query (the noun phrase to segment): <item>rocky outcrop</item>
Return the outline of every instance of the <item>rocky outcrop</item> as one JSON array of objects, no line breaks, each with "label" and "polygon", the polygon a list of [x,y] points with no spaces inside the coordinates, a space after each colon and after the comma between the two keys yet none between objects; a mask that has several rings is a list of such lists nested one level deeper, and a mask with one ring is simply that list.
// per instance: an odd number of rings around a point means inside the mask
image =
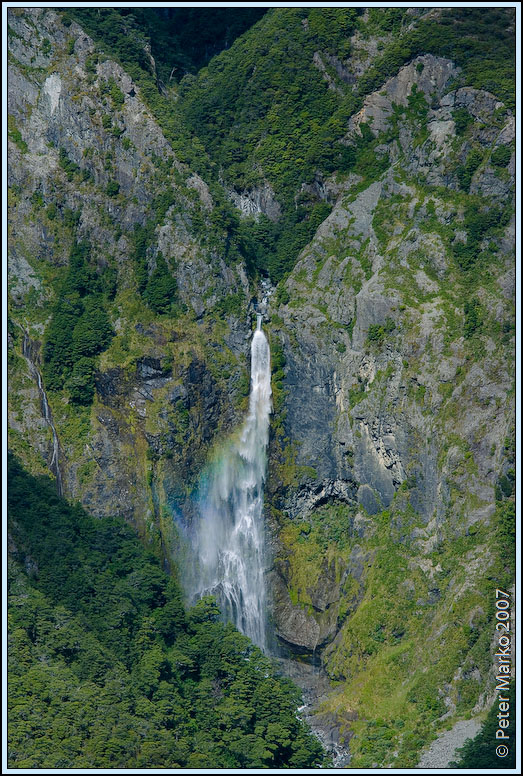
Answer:
[{"label": "rocky outcrop", "polygon": [[262,213],[272,221],[278,221],[281,215],[281,208],[269,183],[265,182],[262,186],[257,187],[241,192],[230,190],[229,196],[233,203],[244,216],[252,216],[256,221]]},{"label": "rocky outcrop", "polygon": [[368,123],[376,135],[387,129],[394,112],[393,106],[400,106],[407,107],[409,103],[408,98],[414,93],[423,93],[426,102],[430,104],[437,97],[443,94],[446,86],[459,71],[451,61],[428,54],[416,58],[406,66],[402,67],[397,75],[387,80],[379,92],[374,92],[364,99],[363,108],[349,120],[349,138],[355,131],[359,131],[359,125],[363,122]]},{"label": "rocky outcrop", "polygon": [[[424,176],[429,184],[459,188],[459,184],[449,162],[454,153],[452,144],[456,137],[454,115],[455,110],[466,110],[474,120],[473,130],[463,147],[462,162],[474,142],[490,148],[508,144],[514,139],[513,116],[495,96],[483,90],[465,87],[449,91],[449,87],[461,71],[449,60],[431,55],[424,55],[416,58],[402,68],[396,76],[387,80],[380,90],[367,96],[360,111],[351,117],[343,143],[351,144],[361,132],[360,125],[365,122],[376,137],[389,131],[402,113],[408,118],[400,123],[397,143],[392,143],[388,148],[392,165],[400,161],[410,173]],[[500,202],[509,196],[511,189],[510,179],[503,181],[488,164],[480,169],[472,182],[471,193],[479,193]],[[427,116],[413,115],[411,125],[408,120],[409,109],[415,111],[413,104],[421,99],[422,108]],[[415,142],[415,134],[420,128],[420,123],[426,127],[428,137],[422,142]],[[496,113],[500,117],[493,122],[492,118]]]}]

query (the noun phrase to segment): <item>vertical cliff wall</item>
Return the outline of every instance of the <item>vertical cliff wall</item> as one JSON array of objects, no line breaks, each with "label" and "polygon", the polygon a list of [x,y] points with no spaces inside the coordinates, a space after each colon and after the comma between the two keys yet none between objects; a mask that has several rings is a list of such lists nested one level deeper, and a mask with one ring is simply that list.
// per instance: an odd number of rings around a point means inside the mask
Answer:
[{"label": "vertical cliff wall", "polygon": [[[273,336],[281,345],[285,358],[279,437],[274,440],[271,496],[279,550],[272,577],[277,633],[297,653],[319,654],[329,676],[343,683],[325,707],[336,713],[359,763],[376,767],[393,740],[399,748],[398,761],[415,763],[424,728],[436,719],[451,720],[466,709],[478,713],[489,696],[493,668],[488,654],[493,631],[493,585],[510,578],[513,528],[509,495],[513,486],[513,220],[511,215],[514,167],[512,114],[492,94],[471,88],[449,89],[456,72],[452,62],[430,56],[419,57],[367,98],[361,111],[350,123],[346,143],[354,142],[366,120],[375,139],[374,153],[387,159],[387,169],[370,185],[357,176],[340,185],[333,208],[285,282],[285,304],[271,306]],[[481,159],[465,190],[460,182],[461,163],[477,150]],[[472,117],[466,135],[456,131],[456,118],[463,109]],[[376,731],[376,707],[384,717]],[[408,719],[407,730],[400,733],[401,719]],[[374,744],[364,740],[372,728]]]}]

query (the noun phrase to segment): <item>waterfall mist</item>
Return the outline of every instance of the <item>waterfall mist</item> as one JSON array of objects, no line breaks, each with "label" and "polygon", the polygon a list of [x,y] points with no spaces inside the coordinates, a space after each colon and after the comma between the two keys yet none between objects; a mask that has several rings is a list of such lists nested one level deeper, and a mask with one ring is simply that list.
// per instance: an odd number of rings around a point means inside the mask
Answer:
[{"label": "waterfall mist", "polygon": [[192,541],[195,564],[195,571],[192,586],[197,598],[210,594],[215,596],[224,617],[262,648],[267,646],[266,622],[267,614],[266,589],[264,575],[266,564],[266,546],[263,519],[263,490],[266,473],[266,451],[269,433],[269,417],[271,410],[271,376],[269,344],[261,328],[261,315],[258,315],[257,328],[251,341],[251,377],[248,415],[238,436],[232,439],[222,453],[210,466],[202,480],[199,496],[199,518],[194,529]]}]

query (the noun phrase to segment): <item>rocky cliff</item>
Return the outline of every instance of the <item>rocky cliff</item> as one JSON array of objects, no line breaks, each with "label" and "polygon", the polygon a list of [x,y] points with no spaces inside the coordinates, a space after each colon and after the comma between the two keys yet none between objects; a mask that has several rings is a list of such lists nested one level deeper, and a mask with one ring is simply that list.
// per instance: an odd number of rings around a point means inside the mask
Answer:
[{"label": "rocky cliff", "polygon": [[[12,209],[10,213],[10,291],[12,302],[12,448],[41,468],[51,461],[49,426],[42,420],[38,395],[30,364],[20,351],[25,331],[32,341],[33,366],[41,368],[44,331],[59,297],[59,286],[73,245],[87,240],[96,274],[111,270],[115,292],[110,313],[115,336],[101,357],[96,376],[96,398],[92,406],[75,406],[63,392],[47,392],[60,441],[60,464],[65,493],[80,499],[95,515],[120,511],[146,535],[170,542],[172,515],[163,520],[162,506],[182,502],[205,461],[207,451],[219,434],[237,421],[248,386],[246,375],[250,325],[246,314],[250,291],[243,266],[225,264],[217,246],[205,245],[212,199],[207,186],[198,176],[178,162],[131,79],[117,63],[99,58],[93,43],[75,23],[65,27],[53,11],[13,12],[10,21],[9,105],[11,130],[9,180]],[[136,292],[132,254],[136,255],[136,233],[141,228],[150,230],[144,259],[150,273],[160,251],[176,279],[178,300],[185,311],[176,319],[159,319]]]},{"label": "rocky cliff", "polygon": [[[394,31],[379,27],[368,13],[343,50],[311,49],[310,70],[329,93],[362,97],[339,128],[340,153],[354,162],[345,171],[316,169],[312,178],[297,181],[297,192],[326,216],[271,296],[266,321],[274,363],[274,405],[266,502],[274,561],[268,576],[274,628],[283,646],[301,659],[318,661],[335,684],[324,690],[322,713],[350,746],[355,766],[413,765],[422,747],[443,728],[486,707],[492,691],[493,588],[510,583],[513,472],[514,116],[505,98],[467,83],[458,61],[432,53],[418,53],[389,73],[379,69],[381,50],[393,44]],[[258,275],[232,245],[223,222],[227,198],[235,204],[239,221],[283,223],[289,206],[277,183],[253,156],[254,179],[242,188],[225,180],[222,187],[180,160],[153,112],[146,91],[75,23],[48,9],[11,9],[9,23],[10,447],[35,472],[53,465],[66,496],[79,500],[95,515],[123,514],[174,570],[178,541],[175,525],[191,519],[191,496],[212,449],[241,420],[248,390],[248,348],[254,299],[261,294]],[[90,246],[83,268],[91,280],[66,298],[88,312],[91,289],[102,277],[101,303],[112,328],[105,344],[87,353],[94,359],[92,402],[75,401],[75,371],[65,363],[61,388],[46,383],[46,350],[79,245]],[[407,36],[419,18],[413,13],[401,22]],[[313,15],[296,25],[306,32],[319,22]],[[160,286],[167,275],[175,285]]]},{"label": "rocky cliff", "polygon": [[[277,633],[297,651],[321,652],[326,671],[344,687],[324,705],[334,710],[348,736],[375,728],[375,708],[385,715],[371,743],[352,741],[365,766],[377,766],[392,739],[400,749],[392,762],[417,762],[416,754],[429,719],[452,720],[466,709],[478,713],[487,701],[491,664],[487,657],[493,627],[488,622],[490,588],[501,573],[500,562],[499,530],[507,507],[498,487],[506,475],[512,478],[513,310],[513,220],[508,216],[513,188],[514,158],[508,151],[503,172],[494,161],[497,149],[509,149],[514,135],[513,117],[491,93],[470,88],[448,89],[455,70],[451,62],[428,55],[417,58],[367,98],[360,113],[350,122],[346,142],[352,142],[362,121],[369,121],[377,152],[389,158],[387,170],[368,187],[353,177],[340,187],[333,209],[285,282],[287,304],[271,308],[273,330],[286,354],[283,430],[295,453],[296,485],[282,491],[276,471],[271,494],[279,546],[272,578]],[[486,218],[496,207],[504,224],[480,236],[478,268],[463,267],[456,244],[473,242],[471,206]],[[465,196],[457,177],[460,163],[475,147],[481,148],[482,158]],[[466,105],[472,125],[466,137],[456,134],[455,112]],[[423,109],[422,126],[405,96],[419,94]],[[408,733],[397,733],[403,719],[415,711],[421,715]],[[482,311],[471,324],[471,309]],[[359,719],[347,722],[347,710]]]}]

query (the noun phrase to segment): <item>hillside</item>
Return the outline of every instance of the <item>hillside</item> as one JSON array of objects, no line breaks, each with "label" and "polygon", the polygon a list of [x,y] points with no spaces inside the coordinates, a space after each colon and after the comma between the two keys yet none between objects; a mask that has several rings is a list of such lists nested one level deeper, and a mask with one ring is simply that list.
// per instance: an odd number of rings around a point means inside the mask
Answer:
[{"label": "hillside", "polygon": [[15,460],[9,462],[9,505],[11,526],[10,599],[10,766],[17,768],[185,767],[202,768],[210,762],[221,768],[313,767],[323,762],[321,747],[295,715],[299,692],[287,680],[277,679],[267,658],[231,625],[218,622],[218,609],[210,599],[202,598],[190,611],[184,611],[179,583],[164,573],[121,518],[100,521],[88,516],[79,505],[71,506],[57,498],[49,478],[31,478]]},{"label": "hillside", "polygon": [[[350,753],[350,767],[414,767],[433,738],[462,719],[483,719],[495,696],[495,588],[512,591],[514,570],[514,316],[515,152],[513,9],[272,9],[216,21],[216,43],[208,43],[211,17],[200,28],[195,16],[159,19],[157,11],[135,13],[9,9],[9,448],[31,476],[52,474],[61,495],[85,508],[66,517],[109,528],[118,515],[141,537],[148,561],[178,580],[184,530],[194,522],[200,480],[246,415],[249,391],[249,350],[254,314],[265,299],[263,326],[270,344],[273,400],[265,493],[265,521],[271,559],[266,576],[273,641],[300,680],[300,664],[321,666],[321,679],[307,715],[316,730]],[[211,748],[192,749],[190,724],[183,755],[154,748],[90,756],[80,743],[61,762],[192,767],[256,767],[309,766],[321,756],[303,729],[294,750],[227,761],[217,731]],[[82,625],[64,592],[44,589],[24,564],[14,524],[15,608],[26,595],[45,604],[48,630],[64,606],[73,629]],[[80,697],[94,689],[56,654],[48,665],[54,676],[64,671]],[[101,639],[98,621],[91,642],[98,653],[110,652],[124,687],[133,669]],[[33,669],[49,647],[46,636],[29,645],[19,648]],[[212,640],[226,633],[249,649],[232,627],[212,623]],[[122,696],[130,730],[141,714]],[[37,754],[22,747],[14,767],[25,767]],[[287,712],[299,698],[281,679]],[[196,699],[192,721],[200,731],[207,724]],[[167,723],[157,720],[157,741],[169,739]],[[202,682],[208,657],[203,646],[197,657]],[[183,640],[191,636],[190,613],[183,615]],[[30,487],[52,496],[41,478]],[[54,767],[45,752],[40,767]]]}]

